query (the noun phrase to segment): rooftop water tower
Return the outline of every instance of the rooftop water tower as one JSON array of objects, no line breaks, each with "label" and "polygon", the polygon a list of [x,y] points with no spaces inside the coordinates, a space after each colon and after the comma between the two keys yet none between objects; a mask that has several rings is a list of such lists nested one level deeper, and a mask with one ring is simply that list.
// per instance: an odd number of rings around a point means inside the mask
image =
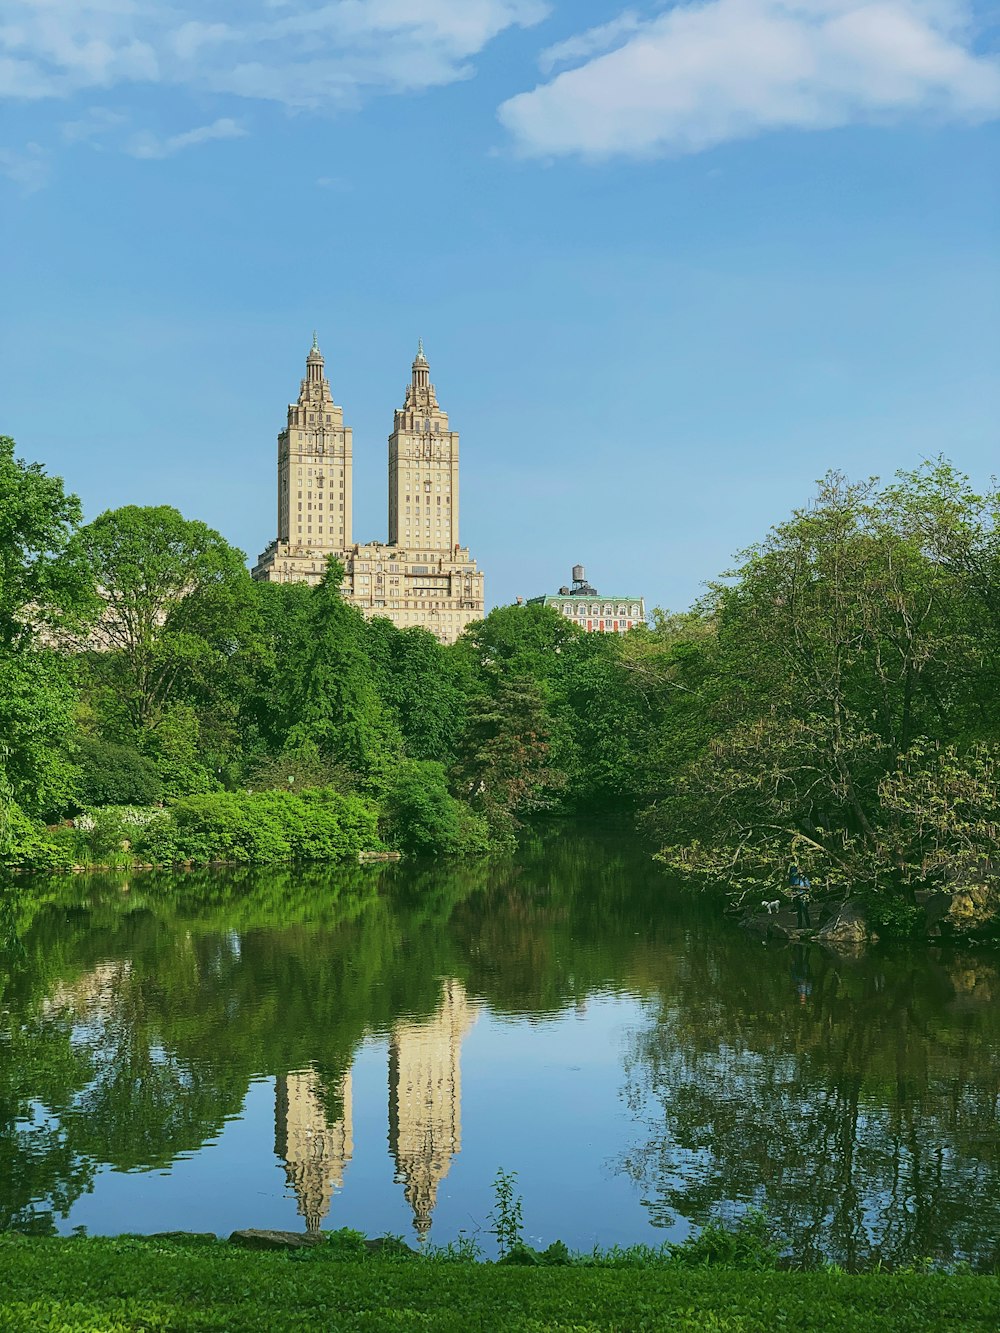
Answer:
[{"label": "rooftop water tower", "polygon": [[578,595],[593,596],[598,595],[595,589],[586,582],[585,569],[582,564],[573,565],[572,572],[573,585],[572,588],[572,595]]}]

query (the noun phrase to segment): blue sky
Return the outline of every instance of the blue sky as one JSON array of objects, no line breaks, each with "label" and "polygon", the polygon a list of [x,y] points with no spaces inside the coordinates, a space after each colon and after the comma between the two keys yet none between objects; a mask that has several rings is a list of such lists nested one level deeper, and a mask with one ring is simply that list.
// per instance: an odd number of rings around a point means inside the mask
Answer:
[{"label": "blue sky", "polygon": [[745,546],[805,499],[827,468],[885,476],[942,451],[983,484],[996,469],[1000,332],[999,33],[995,9],[953,0],[710,0],[698,6],[573,0],[7,0],[0,23],[0,428],[79,492],[89,517],[120,503],[170,503],[210,523],[253,558],[274,535],[275,442],[316,327],[337,401],[355,432],[355,537],[386,537],[385,442],[421,335],[441,400],[463,438],[462,535],[486,570],[490,603],[555,589],[581,560],[595,585],[679,610]]}]

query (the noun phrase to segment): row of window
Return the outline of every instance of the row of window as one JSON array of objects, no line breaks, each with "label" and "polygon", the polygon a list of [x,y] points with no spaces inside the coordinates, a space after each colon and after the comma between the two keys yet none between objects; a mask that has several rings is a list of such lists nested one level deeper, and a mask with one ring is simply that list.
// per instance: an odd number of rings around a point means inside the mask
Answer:
[{"label": "row of window", "polygon": [[597,605],[591,604],[578,605],[564,604],[562,609],[565,616],[578,618],[602,616],[606,618],[616,616],[620,618],[630,616],[634,618],[639,616],[639,608],[637,604],[616,606],[612,604]]}]

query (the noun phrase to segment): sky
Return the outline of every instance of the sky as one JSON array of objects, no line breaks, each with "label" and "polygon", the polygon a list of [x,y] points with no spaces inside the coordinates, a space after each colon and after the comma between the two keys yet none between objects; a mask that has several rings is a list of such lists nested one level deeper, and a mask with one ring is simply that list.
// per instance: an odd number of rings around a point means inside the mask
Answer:
[{"label": "sky", "polygon": [[0,429],[80,495],[88,519],[119,504],[169,504],[212,525],[253,560],[275,535],[276,441],[316,329],[335,397],[355,435],[354,539],[386,539],[386,441],[421,336],[441,402],[462,438],[462,538],[485,570],[489,605],[556,590],[580,562],[597,588],[680,611],[745,548],[808,499],[827,470],[886,477],[943,453],[983,486],[997,468],[1000,409],[1000,10],[971,0],[705,0],[693,3],[562,0],[7,0],[0,12]]}]

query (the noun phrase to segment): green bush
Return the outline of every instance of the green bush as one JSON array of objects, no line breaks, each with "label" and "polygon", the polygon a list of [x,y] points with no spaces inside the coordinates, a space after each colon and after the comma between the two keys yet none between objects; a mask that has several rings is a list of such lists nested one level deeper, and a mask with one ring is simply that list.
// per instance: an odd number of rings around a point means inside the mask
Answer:
[{"label": "green bush", "polygon": [[51,832],[43,825],[32,820],[12,801],[1,801],[0,806],[0,865],[37,870],[49,870],[69,868],[76,863],[74,830],[68,829]]},{"label": "green bush", "polygon": [[444,765],[432,762],[408,761],[400,766],[384,797],[384,820],[387,841],[396,848],[411,855],[480,855],[490,850],[491,842],[487,823],[466,805],[452,796],[448,790]]},{"label": "green bush", "polygon": [[712,1265],[758,1271],[770,1270],[777,1267],[780,1251],[773,1238],[765,1214],[752,1208],[731,1227],[720,1221],[710,1221],[700,1232],[669,1248],[670,1256],[675,1262],[694,1267]]},{"label": "green bush", "polygon": [[163,797],[163,783],[152,760],[132,747],[92,738],[84,738],[80,743],[77,759],[81,772],[78,788],[79,799],[86,806],[126,805],[131,806],[153,805]]},{"label": "green bush", "polygon": [[872,930],[884,940],[897,940],[914,939],[924,935],[926,927],[926,913],[921,906],[908,903],[898,897],[872,896],[865,902],[866,910]]},{"label": "green bush", "polygon": [[279,791],[234,793],[220,792],[180,798],[169,807],[165,818],[149,824],[137,835],[135,848],[138,858],[157,864],[222,861],[266,864],[290,860],[333,861],[350,858],[362,850],[379,847],[376,813],[370,805],[358,797],[346,796],[329,789],[315,788],[299,794]]}]

